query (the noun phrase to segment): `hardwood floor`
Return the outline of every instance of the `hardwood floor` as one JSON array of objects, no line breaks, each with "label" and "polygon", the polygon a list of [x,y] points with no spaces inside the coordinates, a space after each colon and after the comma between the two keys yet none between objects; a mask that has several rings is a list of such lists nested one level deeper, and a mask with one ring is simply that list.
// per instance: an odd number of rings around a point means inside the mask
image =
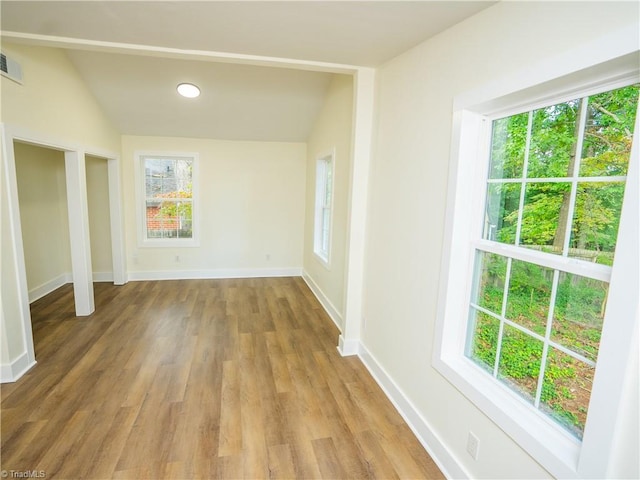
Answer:
[{"label": "hardwood floor", "polygon": [[357,357],[341,357],[336,350],[338,331],[300,277],[263,279],[132,282],[120,287],[102,283],[95,285],[96,311],[91,317],[74,317],[72,285],[65,286],[31,305],[37,365],[16,383],[2,385],[1,422],[2,436],[1,469],[8,471],[44,471],[47,478],[82,479],[257,478],[444,478]]}]

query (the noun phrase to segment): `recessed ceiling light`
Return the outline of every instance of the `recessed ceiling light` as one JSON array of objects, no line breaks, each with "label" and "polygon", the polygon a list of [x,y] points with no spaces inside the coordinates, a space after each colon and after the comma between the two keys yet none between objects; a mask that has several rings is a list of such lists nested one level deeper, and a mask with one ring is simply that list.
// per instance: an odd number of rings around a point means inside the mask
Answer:
[{"label": "recessed ceiling light", "polygon": [[184,97],[190,98],[194,98],[200,96],[200,89],[196,85],[189,83],[182,83],[177,86],[178,93]]}]

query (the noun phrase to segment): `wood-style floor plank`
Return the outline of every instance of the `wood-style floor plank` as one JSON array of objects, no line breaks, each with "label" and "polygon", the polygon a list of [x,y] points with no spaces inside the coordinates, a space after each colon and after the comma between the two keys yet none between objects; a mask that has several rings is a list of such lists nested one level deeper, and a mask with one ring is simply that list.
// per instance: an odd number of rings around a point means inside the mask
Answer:
[{"label": "wood-style floor plank", "polygon": [[140,479],[245,478],[249,479],[378,478],[443,478],[441,473],[357,357],[342,358],[335,349],[339,332],[301,278],[245,279],[134,282],[121,286],[95,284],[96,312],[88,317],[75,317],[72,285],[66,285],[31,305],[37,365],[16,383],[1,386],[1,458],[3,470],[43,470],[49,478],[74,479]]}]

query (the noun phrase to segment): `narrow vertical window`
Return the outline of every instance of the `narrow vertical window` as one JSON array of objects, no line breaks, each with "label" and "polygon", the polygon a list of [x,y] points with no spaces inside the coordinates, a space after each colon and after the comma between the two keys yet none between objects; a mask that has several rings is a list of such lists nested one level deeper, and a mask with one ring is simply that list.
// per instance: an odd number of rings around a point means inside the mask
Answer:
[{"label": "narrow vertical window", "polygon": [[314,240],[314,252],[325,264],[329,265],[330,254],[331,232],[333,181],[333,154],[318,157],[316,165],[316,190],[315,213]]}]

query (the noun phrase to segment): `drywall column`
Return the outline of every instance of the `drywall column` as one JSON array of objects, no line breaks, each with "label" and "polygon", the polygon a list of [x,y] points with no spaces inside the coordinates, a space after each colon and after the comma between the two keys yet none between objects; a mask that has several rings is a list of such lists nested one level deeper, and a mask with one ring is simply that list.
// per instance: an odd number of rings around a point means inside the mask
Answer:
[{"label": "drywall column", "polygon": [[127,283],[126,266],[126,260],[123,234],[124,226],[122,203],[119,162],[118,159],[110,158],[108,162],[109,204],[110,202],[110,224],[112,252],[113,278],[115,285],[123,285]]},{"label": "drywall column", "polygon": [[72,268],[73,276],[75,307],[77,316],[88,316],[95,310],[89,229],[88,208],[86,185],[85,151],[66,151],[65,156],[65,164],[67,188],[67,197],[69,221]]},{"label": "drywall column", "polygon": [[355,75],[352,154],[351,191],[349,219],[348,250],[344,327],[339,339],[338,351],[344,356],[357,354],[363,318],[362,312],[365,250],[365,239],[368,187],[371,158],[375,89],[375,70],[370,68],[359,68]]}]

